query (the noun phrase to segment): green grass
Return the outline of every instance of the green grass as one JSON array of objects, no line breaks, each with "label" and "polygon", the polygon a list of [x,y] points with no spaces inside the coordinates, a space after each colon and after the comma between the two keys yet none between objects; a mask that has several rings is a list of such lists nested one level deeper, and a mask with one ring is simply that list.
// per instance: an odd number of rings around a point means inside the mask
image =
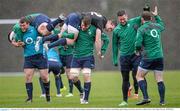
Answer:
[{"label": "green grass", "polygon": [[[55,96],[56,92],[53,75],[51,74],[50,79],[51,77],[51,92],[52,100],[50,103],[46,103],[45,98],[40,98],[40,87],[38,82],[38,78],[37,73],[34,77],[33,80],[34,92],[33,103],[25,103],[26,95],[24,79],[24,76],[0,76],[0,108],[119,108],[118,105],[122,100],[121,84],[122,82],[120,72],[116,71],[108,71],[104,72],[93,72],[92,77],[92,86],[88,105],[81,105],[79,101],[79,94],[76,88],[74,86],[74,96],[69,98],[65,98],[65,97],[58,98]],[[165,71],[164,74],[164,79],[166,87],[166,105],[164,106],[163,107],[171,107],[176,108],[176,107],[180,108],[180,75],[180,71]],[[152,73],[147,74],[148,88],[149,95],[152,101],[151,104],[146,105],[142,106],[136,106],[135,103],[139,100],[137,100],[130,98],[128,102],[129,103],[128,108],[163,108],[161,107],[163,106],[159,106],[159,96],[157,88],[157,85],[155,81],[154,76]],[[62,77],[65,85],[68,87],[67,82],[66,76],[64,74]],[[139,94],[141,100],[142,97],[141,92]],[[67,92],[64,93],[67,94]],[[131,80],[132,82],[132,77]]]}]

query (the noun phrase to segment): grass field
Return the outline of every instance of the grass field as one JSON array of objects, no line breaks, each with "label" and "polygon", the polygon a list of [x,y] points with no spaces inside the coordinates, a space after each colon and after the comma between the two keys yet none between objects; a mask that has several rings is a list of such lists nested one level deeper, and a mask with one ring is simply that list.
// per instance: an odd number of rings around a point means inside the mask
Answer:
[{"label": "grass field", "polygon": [[[118,105],[122,100],[121,85],[122,82],[120,73],[117,71],[107,71],[105,72],[93,72],[92,79],[92,86],[90,95],[89,104],[85,105],[81,105],[79,101],[79,95],[77,90],[74,86],[74,96],[69,98],[62,97],[60,98],[56,97],[56,92],[53,75],[51,74],[50,79],[51,77],[51,92],[52,100],[50,103],[46,103],[45,98],[40,98],[40,87],[38,82],[38,78],[37,73],[33,80],[34,92],[33,103],[25,103],[26,95],[24,79],[23,75],[19,76],[11,75],[5,76],[7,75],[0,76],[0,108],[119,108]],[[148,88],[149,95],[152,101],[151,104],[146,105],[142,106],[136,106],[135,103],[139,100],[137,100],[130,98],[129,99],[128,104],[129,102],[128,108],[160,108],[167,107],[180,108],[180,71],[165,71],[164,76],[165,83],[166,87],[166,105],[164,106],[159,106],[159,97],[156,83],[154,79],[154,75],[151,73],[147,74]],[[65,75],[62,76],[64,84],[68,87],[67,84],[67,80]],[[142,97],[141,92],[139,94],[140,98],[139,99]],[[67,92],[64,93],[67,94]]]}]

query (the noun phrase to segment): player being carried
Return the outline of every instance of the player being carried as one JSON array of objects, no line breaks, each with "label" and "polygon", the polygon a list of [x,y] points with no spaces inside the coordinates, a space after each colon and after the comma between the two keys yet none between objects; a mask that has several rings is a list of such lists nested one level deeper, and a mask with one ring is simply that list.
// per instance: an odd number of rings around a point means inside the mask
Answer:
[{"label": "player being carried", "polygon": [[[87,12],[83,13],[75,12],[74,13],[70,13],[67,17],[61,31],[58,35],[51,35],[45,38],[44,37],[44,41],[52,40],[50,39],[53,38],[61,38],[64,31],[67,31],[69,33],[74,33],[74,37],[73,39],[65,38],[59,40],[58,42],[50,44],[45,44],[45,48],[48,49],[56,46],[63,45],[63,46],[67,44],[73,44],[76,39],[77,39],[80,27],[81,20],[85,17],[83,16],[89,16],[91,20],[91,24],[95,26],[97,28],[96,31],[96,38],[98,38],[99,39],[95,41],[99,41],[95,44],[100,44],[95,46],[101,46],[101,35],[104,28],[107,32],[111,32],[114,29],[115,25],[115,23],[111,20],[107,20],[106,17],[96,12]],[[102,56],[101,53],[101,47],[97,47],[97,55]]]}]

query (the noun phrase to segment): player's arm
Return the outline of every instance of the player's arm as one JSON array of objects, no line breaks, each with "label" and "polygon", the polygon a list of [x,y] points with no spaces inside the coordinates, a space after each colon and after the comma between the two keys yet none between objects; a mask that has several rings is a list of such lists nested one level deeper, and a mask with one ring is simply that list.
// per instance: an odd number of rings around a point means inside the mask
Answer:
[{"label": "player's arm", "polygon": [[13,41],[12,40],[11,44],[16,47],[23,47],[24,46],[24,42],[18,41],[19,42]]},{"label": "player's arm", "polygon": [[96,30],[95,41],[95,43],[97,54],[101,59],[101,31],[98,27]]},{"label": "player's arm", "polygon": [[116,30],[113,31],[112,40],[112,54],[113,54],[112,58],[113,64],[114,66],[118,66],[118,49],[119,43],[119,39],[117,34],[118,34]]},{"label": "player's arm", "polygon": [[136,37],[135,45],[136,51],[136,53],[138,56],[142,48],[142,43],[143,39],[142,32],[138,29]]},{"label": "player's arm", "polygon": [[74,33],[69,33],[65,32],[62,34],[62,38],[65,38],[74,39]]},{"label": "player's arm", "polygon": [[103,42],[101,49],[101,57],[103,58],[106,52],[109,45],[110,40],[108,35],[104,33],[102,33],[101,38],[101,39]]},{"label": "player's arm", "polygon": [[141,23],[141,16],[139,16],[129,19],[134,23],[139,25],[140,27]]},{"label": "player's arm", "polygon": [[163,20],[162,20],[158,14],[158,9],[156,5],[153,13],[152,11],[152,13],[154,16],[156,23],[158,23],[160,26],[162,32],[165,28]]},{"label": "player's arm", "polygon": [[8,35],[8,40],[12,45],[16,47],[20,47],[24,46],[24,42],[22,42],[22,41],[17,39],[17,34],[14,33],[14,31],[11,31]]}]

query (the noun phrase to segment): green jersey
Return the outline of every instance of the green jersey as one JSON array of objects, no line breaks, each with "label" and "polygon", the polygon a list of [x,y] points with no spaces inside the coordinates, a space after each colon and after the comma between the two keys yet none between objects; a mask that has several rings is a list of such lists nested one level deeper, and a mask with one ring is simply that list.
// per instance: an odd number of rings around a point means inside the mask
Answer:
[{"label": "green jersey", "polygon": [[136,40],[136,48],[139,49],[143,46],[144,51],[143,54],[143,58],[148,59],[152,59],[161,58],[163,57],[163,53],[161,41],[161,33],[164,29],[164,25],[160,17],[159,16],[155,16],[155,19],[157,23],[153,23],[150,21],[144,23],[138,30]]},{"label": "green jersey", "polygon": [[113,59],[113,64],[117,64],[118,62],[118,52],[120,49],[120,54],[121,56],[132,55],[134,52],[135,54],[135,42],[136,38],[137,30],[141,24],[141,17],[139,16],[140,17],[133,18],[127,21],[126,25],[122,25],[119,23],[113,31],[112,43]]},{"label": "green jersey", "polygon": [[78,36],[78,37],[75,43],[75,47],[73,55],[76,59],[77,58],[85,57],[93,55],[94,51],[94,46],[95,40],[96,30],[95,26],[91,25],[88,29],[84,31],[80,30]]},{"label": "green jersey", "polygon": [[106,52],[108,47],[109,43],[110,40],[108,35],[104,33],[102,33],[101,38],[101,39],[103,43],[102,47],[101,48],[101,55],[105,55]]},{"label": "green jersey", "polygon": [[16,42],[19,41],[23,41],[23,33],[20,27],[19,23],[16,23],[13,27],[12,32],[13,30],[15,34],[16,34],[14,38],[14,39]]},{"label": "green jersey", "polygon": [[[58,49],[60,55],[69,55],[73,54],[74,46],[75,45],[67,45],[63,46],[59,46]],[[74,36],[74,34],[70,33],[72,34],[67,34],[69,33],[65,32],[62,34],[62,38],[66,37],[69,38],[73,38]],[[53,32],[53,34],[57,34],[60,33],[60,29],[54,29]]]}]

